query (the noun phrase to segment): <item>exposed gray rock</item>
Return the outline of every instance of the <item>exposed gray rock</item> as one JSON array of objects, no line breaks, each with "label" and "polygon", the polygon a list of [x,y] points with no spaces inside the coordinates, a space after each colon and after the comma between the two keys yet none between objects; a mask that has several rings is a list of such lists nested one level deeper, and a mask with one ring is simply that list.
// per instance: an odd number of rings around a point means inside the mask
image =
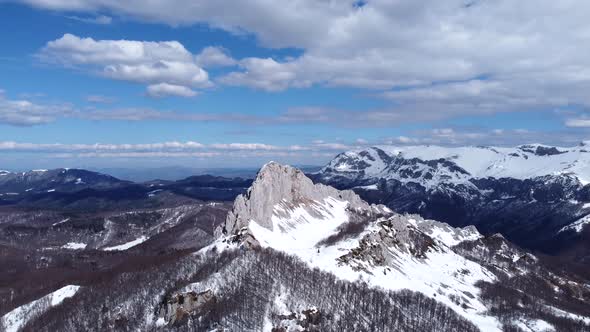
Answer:
[{"label": "exposed gray rock", "polygon": [[292,312],[288,314],[278,315],[280,323],[272,328],[271,332],[294,332],[298,331],[309,332],[318,332],[322,330],[319,327],[323,318],[322,312],[314,307],[309,309],[300,312],[302,313]]},{"label": "exposed gray rock", "polygon": [[443,223],[432,220],[424,219],[416,215],[408,215],[394,214],[376,221],[376,227],[369,232],[359,241],[359,245],[338,259],[341,264],[347,264],[356,270],[363,270],[370,273],[370,266],[384,266],[397,268],[397,261],[399,253],[409,254],[416,259],[422,259],[426,257],[428,252],[450,252],[453,246],[465,242],[474,241],[482,237],[473,226],[462,228],[455,228]]},{"label": "exposed gray rock", "polygon": [[418,229],[431,237],[440,241],[450,247],[454,246],[464,241],[469,241],[481,238],[482,236],[475,227],[471,225],[461,228],[453,227],[446,223],[429,219],[425,219],[418,215],[412,214],[402,216],[398,214],[397,218],[406,218],[406,223],[410,223]]},{"label": "exposed gray rock", "polygon": [[[225,224],[217,230],[217,235],[236,235],[248,227],[250,221],[254,220],[261,226],[273,230],[272,219],[273,214],[283,218],[291,208],[298,206],[306,208],[316,201],[322,201],[329,197],[348,202],[348,209],[381,212],[388,211],[384,206],[372,206],[367,203],[351,190],[340,191],[332,187],[321,184],[314,184],[302,171],[290,166],[281,165],[275,162],[271,162],[262,167],[252,185],[245,194],[238,196],[234,203],[233,210],[228,214]],[[274,209],[278,204],[287,205],[287,209]],[[309,207],[308,212],[314,216],[315,210]]]},{"label": "exposed gray rock", "polygon": [[410,254],[417,259],[425,258],[428,251],[439,251],[448,250],[443,246],[441,242],[436,241],[415,226],[408,222],[408,216],[395,215],[377,223],[377,228],[366,235],[359,241],[359,245],[338,259],[339,263],[349,265],[356,270],[362,270],[370,274],[371,266],[384,266],[397,268],[398,253],[406,253]]},{"label": "exposed gray rock", "polygon": [[160,308],[159,312],[159,316],[163,318],[170,325],[180,324],[190,316],[202,316],[207,314],[213,310],[217,300],[217,299],[212,290],[208,290],[200,293],[190,292],[176,294],[164,302]]}]

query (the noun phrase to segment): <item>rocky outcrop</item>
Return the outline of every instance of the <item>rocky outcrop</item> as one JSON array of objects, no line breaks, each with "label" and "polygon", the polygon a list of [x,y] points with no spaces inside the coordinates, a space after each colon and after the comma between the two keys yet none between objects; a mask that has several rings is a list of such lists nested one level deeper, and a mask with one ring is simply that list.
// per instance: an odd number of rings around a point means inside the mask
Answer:
[{"label": "rocky outcrop", "polygon": [[358,246],[339,258],[338,260],[340,264],[348,264],[355,270],[361,270],[371,274],[371,267],[376,266],[380,266],[397,267],[398,252],[408,254],[417,259],[425,258],[428,251],[440,251],[444,250],[439,242],[436,241],[415,226],[409,223],[407,217],[399,215],[394,216],[378,222],[376,229],[370,232],[361,239]]},{"label": "rocky outcrop", "polygon": [[207,315],[214,311],[217,302],[217,298],[211,289],[200,293],[192,292],[182,293],[178,293],[165,300],[162,304],[159,311],[159,317],[163,318],[168,325],[178,325],[185,321],[190,317],[202,317]]},{"label": "rocky outcrop", "polygon": [[357,246],[344,255],[338,258],[339,264],[345,264],[351,266],[354,270],[371,273],[372,267],[378,266],[394,268],[400,265],[399,259],[405,255],[417,260],[426,259],[429,252],[451,252],[453,247],[458,244],[475,241],[482,237],[473,226],[462,228],[453,228],[447,224],[425,219],[415,215],[408,215],[394,214],[376,221],[376,226],[362,238]]},{"label": "rocky outcrop", "polygon": [[301,311],[301,313],[293,312],[289,314],[278,315],[277,318],[281,321],[278,325],[273,327],[271,331],[274,332],[290,332],[294,331],[313,332],[319,332],[320,328],[319,327],[323,318],[323,314],[317,308],[313,307],[306,310]]},{"label": "rocky outcrop", "polygon": [[353,211],[359,210],[377,212],[384,212],[385,207],[370,206],[351,190],[340,191],[332,187],[321,184],[315,184],[301,171],[290,166],[281,165],[275,162],[271,162],[262,167],[252,185],[245,194],[238,196],[234,203],[233,209],[227,216],[225,224],[217,230],[217,236],[244,236],[251,221],[255,221],[258,225],[273,231],[272,217],[286,218],[295,207],[302,207],[312,216],[320,217],[318,210],[313,208],[313,202],[321,202],[328,198],[348,202],[347,209]]}]

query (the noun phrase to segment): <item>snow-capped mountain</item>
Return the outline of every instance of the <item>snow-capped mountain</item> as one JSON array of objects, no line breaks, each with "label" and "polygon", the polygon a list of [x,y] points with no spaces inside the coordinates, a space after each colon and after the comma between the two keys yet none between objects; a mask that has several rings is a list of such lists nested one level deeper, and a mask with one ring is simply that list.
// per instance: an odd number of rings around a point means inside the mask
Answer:
[{"label": "snow-capped mountain", "polygon": [[[475,225],[484,234],[502,233],[512,241],[529,248],[554,253],[566,250],[572,239],[579,238],[585,224],[584,219],[590,212],[590,145],[586,142],[577,146],[566,148],[541,145],[524,145],[513,148],[487,147],[459,147],[415,146],[403,147],[381,146],[343,153],[337,156],[319,172],[312,175],[314,181],[328,184],[340,189],[352,189],[368,202],[384,204],[396,212],[417,213],[425,217],[443,221],[455,226]],[[536,233],[534,237],[528,236],[532,232]]]},{"label": "snow-capped mountain", "polygon": [[551,175],[565,175],[574,177],[583,185],[590,183],[590,141],[571,148],[553,147],[537,144],[520,146],[513,148],[491,147],[451,147],[429,146],[409,146],[405,147],[379,146],[362,150],[346,152],[339,155],[320,171],[327,176],[340,176],[355,179],[368,179],[372,178],[395,179],[405,182],[415,182],[429,189],[441,183],[468,183],[471,179],[492,178],[510,178],[522,180]]},{"label": "snow-capped mountain", "polygon": [[[381,205],[369,205],[350,190],[340,191],[321,184],[315,184],[300,171],[292,167],[269,163],[262,168],[252,186],[245,194],[237,198],[233,207],[219,233],[225,235],[224,244],[216,244],[216,248],[238,244],[242,246],[269,248],[296,256],[311,266],[334,274],[340,278],[351,281],[362,280],[373,287],[394,290],[407,289],[421,293],[447,305],[462,316],[471,321],[483,331],[501,331],[502,323],[489,312],[478,286],[479,283],[495,284],[503,277],[529,273],[532,269],[530,265],[524,265],[527,259],[536,260],[534,256],[527,254],[507,243],[500,237],[503,244],[493,247],[474,227],[454,228],[446,224],[412,215],[400,215]],[[465,250],[466,246],[478,249]]]}]

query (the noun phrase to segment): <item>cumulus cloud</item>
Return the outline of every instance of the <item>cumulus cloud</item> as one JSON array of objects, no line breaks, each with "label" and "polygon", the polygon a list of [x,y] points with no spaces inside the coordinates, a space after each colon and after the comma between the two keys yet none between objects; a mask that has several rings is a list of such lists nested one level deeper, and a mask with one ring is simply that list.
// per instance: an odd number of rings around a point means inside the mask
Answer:
[{"label": "cumulus cloud", "polygon": [[[519,108],[535,109],[542,101],[554,105],[575,104],[590,105],[587,92],[590,87],[590,60],[586,55],[588,30],[584,13],[590,10],[590,4],[575,2],[558,2],[546,0],[501,1],[478,1],[466,7],[464,0],[397,1],[375,0],[356,7],[354,1],[272,1],[257,0],[247,2],[232,0],[201,2],[178,0],[172,5],[167,1],[151,1],[147,3],[136,0],[121,2],[97,0],[61,1],[57,0],[25,0],[35,7],[93,13],[100,9],[142,20],[177,25],[203,23],[235,33],[253,33],[263,45],[274,48],[292,47],[303,50],[301,56],[290,59],[249,58],[238,61],[239,69],[218,79],[224,84],[245,86],[268,91],[279,91],[293,87],[306,87],[314,84],[385,90],[392,90],[386,96],[396,102],[401,101],[413,110],[445,113],[445,105],[452,104],[451,116],[459,109],[476,113]],[[410,103],[409,98],[416,98],[418,103]],[[473,99],[482,99],[475,106]]]},{"label": "cumulus cloud", "polygon": [[215,47],[211,46],[205,48],[195,57],[196,63],[203,67],[221,67],[232,66],[236,64],[236,60],[229,56],[226,50],[220,47]]},{"label": "cumulus cloud", "polygon": [[233,72],[219,78],[220,82],[227,85],[238,86],[246,86],[266,91],[275,92],[284,90],[291,86],[298,87],[309,87],[312,82],[298,79],[295,70],[294,66],[288,63],[280,63],[270,58],[247,58],[240,61],[239,66],[244,70],[240,72]]},{"label": "cumulus cloud", "polygon": [[[362,6],[355,5],[356,1],[277,1],[255,0],[246,2],[235,0],[203,1],[177,0],[173,2],[132,0],[121,2],[106,0],[22,0],[34,7],[94,14],[105,11],[142,21],[165,23],[173,26],[203,23],[238,34],[247,33],[256,36],[261,45],[270,48],[292,47],[302,52],[294,58],[248,57],[235,61],[219,48],[206,48],[198,55],[191,55],[182,45],[163,42],[140,46],[130,41],[94,41],[71,36],[47,45],[44,54],[56,53],[70,65],[94,65],[98,72],[110,77],[153,84],[166,83],[195,88],[210,81],[198,68],[208,65],[237,65],[237,69],[213,80],[223,84],[248,87],[273,92],[316,85],[376,89],[376,94],[401,107],[393,115],[408,112],[428,121],[466,114],[489,114],[501,111],[530,110],[567,105],[590,105],[590,64],[586,13],[590,10],[590,2],[536,0],[511,1],[507,0],[472,2],[468,7],[464,0],[393,1],[383,0],[368,1]],[[392,112],[373,112],[373,116],[390,118]],[[154,51],[136,51],[142,49],[156,49],[165,55],[150,56]],[[85,51],[87,47],[100,48],[101,52]],[[144,60],[129,63],[128,58]]]},{"label": "cumulus cloud", "polygon": [[148,84],[152,86],[148,93],[164,95],[178,95],[187,96],[191,94],[192,88],[204,88],[212,86],[208,73],[196,63],[195,56],[180,43],[176,41],[164,41],[160,42],[121,40],[95,40],[91,38],[83,38],[70,34],[65,34],[60,38],[50,42],[39,52],[38,57],[45,62],[59,64],[70,67],[79,67],[105,77],[113,79]]}]

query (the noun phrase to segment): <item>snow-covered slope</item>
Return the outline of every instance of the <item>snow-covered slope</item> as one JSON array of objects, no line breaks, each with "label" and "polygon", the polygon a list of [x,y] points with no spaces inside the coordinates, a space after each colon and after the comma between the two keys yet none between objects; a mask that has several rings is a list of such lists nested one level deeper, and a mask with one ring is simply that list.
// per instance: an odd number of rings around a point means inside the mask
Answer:
[{"label": "snow-covered slope", "polygon": [[395,213],[383,206],[367,204],[351,191],[341,191],[319,184],[314,184],[296,168],[270,163],[263,167],[253,185],[246,194],[236,200],[234,207],[221,231],[226,237],[226,242],[240,243],[244,245],[267,247],[297,256],[310,265],[333,273],[339,277],[351,281],[366,280],[371,286],[394,290],[407,289],[417,291],[444,303],[486,331],[499,330],[499,324],[494,318],[487,315],[485,306],[478,298],[479,289],[474,285],[481,280],[491,282],[495,280],[494,274],[478,264],[455,253],[448,247],[467,240],[475,240],[482,236],[473,228],[457,229],[444,224],[414,216],[404,216]]},{"label": "snow-covered slope", "polygon": [[60,304],[67,298],[74,296],[81,286],[70,285],[59,289],[39,299],[15,309],[4,315],[0,320],[0,330],[8,332],[17,332],[29,321],[39,316],[52,307]]},{"label": "snow-covered slope", "polygon": [[548,175],[570,175],[575,177],[583,184],[590,183],[590,143],[586,142],[574,147],[552,147],[538,144],[524,145],[512,148],[490,147],[462,147],[416,146],[397,147],[393,146],[379,146],[366,149],[346,152],[339,155],[321,170],[322,174],[355,178],[382,178],[418,182],[428,187],[444,182],[464,183],[473,178],[504,178],[525,179]]}]

